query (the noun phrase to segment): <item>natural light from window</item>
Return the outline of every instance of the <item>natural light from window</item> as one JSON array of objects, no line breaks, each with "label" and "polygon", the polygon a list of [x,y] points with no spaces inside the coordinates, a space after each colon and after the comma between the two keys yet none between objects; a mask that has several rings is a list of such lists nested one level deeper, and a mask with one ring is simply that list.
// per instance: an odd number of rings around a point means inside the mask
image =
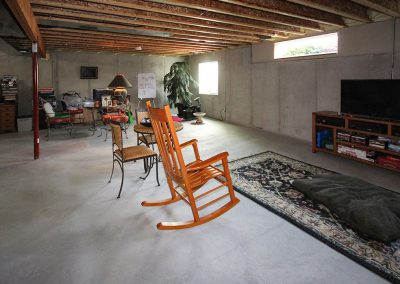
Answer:
[{"label": "natural light from window", "polygon": [[332,33],[323,35],[304,38],[279,42],[275,43],[274,48],[274,59],[307,56],[325,54],[336,54],[338,50],[338,38],[337,33]]},{"label": "natural light from window", "polygon": [[209,62],[199,63],[199,94],[214,95],[218,95],[218,61],[211,61],[213,62]]}]

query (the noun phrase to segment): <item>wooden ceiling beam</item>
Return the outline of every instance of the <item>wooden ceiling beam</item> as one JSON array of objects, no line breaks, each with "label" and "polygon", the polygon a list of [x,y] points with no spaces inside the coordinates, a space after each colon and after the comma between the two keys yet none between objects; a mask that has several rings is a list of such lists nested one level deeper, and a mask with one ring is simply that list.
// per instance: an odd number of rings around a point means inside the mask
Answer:
[{"label": "wooden ceiling beam", "polygon": [[178,48],[170,49],[151,47],[143,47],[142,50],[137,50],[128,46],[119,45],[113,46],[115,45],[106,45],[98,46],[93,44],[87,43],[76,43],[72,42],[68,44],[63,44],[56,41],[55,41],[47,43],[49,47],[59,46],[64,48],[73,47],[79,47],[84,49],[84,48],[88,47],[95,48],[103,50],[110,50],[123,51],[143,53],[150,52],[155,52],[157,51],[162,53],[165,52],[174,52],[178,51],[181,52],[185,51],[186,53],[195,52],[208,52],[217,51],[217,49],[201,49],[203,48],[196,49]]},{"label": "wooden ceiling beam", "polygon": [[397,0],[351,0],[354,2],[372,9],[387,15],[395,17],[399,17],[400,15],[400,2]]},{"label": "wooden ceiling beam", "polygon": [[266,11],[280,14],[293,17],[310,20],[321,23],[334,26],[341,27],[347,26],[345,25],[343,18],[335,14],[309,7],[307,7],[286,1],[274,0],[264,1],[266,0],[221,0],[221,1],[229,3]]},{"label": "wooden ceiling beam", "polygon": [[69,35],[77,37],[93,37],[104,38],[128,40],[136,40],[146,42],[152,42],[156,41],[160,43],[171,44],[189,44],[198,45],[196,44],[211,46],[222,47],[226,47],[230,45],[226,43],[217,43],[202,41],[191,41],[182,39],[174,38],[169,38],[145,36],[139,35],[129,34],[115,33],[99,31],[92,31],[76,29],[68,28],[55,28],[41,27],[41,31],[43,35],[50,34],[54,34]]},{"label": "wooden ceiling beam", "polygon": [[39,6],[54,7],[79,11],[88,11],[102,14],[115,15],[131,18],[135,18],[148,19],[156,21],[166,22],[178,24],[191,25],[195,27],[206,28],[210,28],[218,30],[238,32],[253,34],[271,35],[276,33],[276,31],[268,29],[242,26],[233,24],[213,22],[205,20],[183,17],[182,16],[170,15],[154,12],[142,10],[123,7],[119,7],[106,4],[98,3],[84,2],[77,0],[68,0],[68,2],[63,0],[31,0],[32,7]]},{"label": "wooden ceiling beam", "polygon": [[131,46],[150,46],[168,48],[174,47],[189,48],[205,48],[210,49],[217,48],[215,49],[227,47],[225,46],[217,46],[198,44],[191,44],[165,43],[156,41],[150,42],[151,41],[135,40],[127,40],[115,38],[94,37],[82,38],[77,37],[74,35],[64,34],[45,34],[44,32],[43,37],[46,42],[50,40],[56,39],[60,42],[67,43],[71,41],[76,41],[78,40],[92,42],[98,44],[106,43],[127,44]]},{"label": "wooden ceiling beam", "polygon": [[191,32],[187,32],[179,30],[152,27],[142,26],[135,26],[129,25],[108,23],[91,21],[90,20],[66,18],[57,16],[39,16],[39,15],[35,17],[39,20],[56,21],[61,21],[65,22],[76,23],[84,25],[113,28],[129,30],[138,31],[145,31],[162,32],[172,34],[171,38],[177,38],[193,40],[202,40],[234,44],[246,44],[257,41],[250,41],[235,37],[222,36],[214,35],[207,35],[199,33]]},{"label": "wooden ceiling beam", "polygon": [[335,14],[362,22],[371,22],[367,12],[367,8],[351,1],[347,0],[337,0],[333,1],[329,0],[287,0],[294,3],[321,10]]},{"label": "wooden ceiling beam", "polygon": [[230,31],[226,31],[207,28],[197,27],[187,25],[163,22],[158,21],[135,18],[134,19],[117,15],[107,15],[96,13],[72,10],[59,8],[34,6],[33,9],[34,15],[44,15],[60,17],[66,17],[87,20],[120,24],[139,25],[143,25],[151,27],[178,30],[194,33],[217,36],[234,38],[238,40],[244,40],[250,42],[257,41],[259,38],[253,35]]},{"label": "wooden ceiling beam", "polygon": [[124,52],[132,53],[137,54],[171,54],[178,53],[182,54],[199,53],[214,51],[215,50],[195,50],[177,49],[169,50],[159,49],[137,50],[130,48],[108,47],[100,47],[88,44],[70,44],[66,45],[59,43],[55,42],[49,44],[49,48],[62,48],[68,50],[80,50],[84,51],[89,50],[104,51],[117,53]]},{"label": "wooden ceiling beam", "polygon": [[46,51],[44,43],[39,29],[30,4],[28,0],[5,0],[8,6],[12,12],[27,36],[33,43],[37,43],[39,53],[41,57],[46,57]]},{"label": "wooden ceiling beam", "polygon": [[298,35],[304,35],[304,32],[300,28],[287,25],[283,25],[269,22],[251,19],[213,12],[209,11],[171,5],[163,3],[158,3],[145,0],[88,0],[84,2],[108,4],[117,7],[129,8],[130,9],[149,10],[154,12],[185,17],[192,19],[199,19],[211,22],[210,26],[214,23],[219,23],[230,24],[254,28],[272,30],[278,32],[290,33]]},{"label": "wooden ceiling beam", "polygon": [[293,26],[295,27],[307,29],[315,31],[323,31],[319,24],[315,22],[308,20],[301,19],[278,14],[250,8],[242,6],[211,0],[164,0],[163,3],[198,9],[235,16],[247,18],[257,20]]},{"label": "wooden ceiling beam", "polygon": [[177,51],[171,52],[143,52],[141,53],[133,51],[124,51],[108,50],[104,50],[93,48],[86,47],[86,48],[77,47],[73,47],[65,48],[61,46],[53,46],[48,49],[53,50],[59,52],[83,52],[81,51],[87,52],[100,53],[119,54],[123,53],[133,55],[148,55],[150,56],[154,55],[159,56],[186,56],[194,54],[199,54],[204,53],[206,52],[181,52]]}]

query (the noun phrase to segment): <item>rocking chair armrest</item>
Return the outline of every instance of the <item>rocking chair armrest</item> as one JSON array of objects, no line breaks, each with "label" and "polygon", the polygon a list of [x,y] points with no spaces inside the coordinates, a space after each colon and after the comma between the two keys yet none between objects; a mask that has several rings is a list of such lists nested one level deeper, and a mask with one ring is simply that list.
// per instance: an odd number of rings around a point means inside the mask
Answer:
[{"label": "rocking chair armrest", "polygon": [[193,139],[191,140],[190,140],[184,143],[180,144],[180,147],[183,148],[184,148],[191,145],[193,146],[193,150],[195,154],[196,160],[200,160],[200,157],[197,145],[198,140],[197,139]]},{"label": "rocking chair armrest", "polygon": [[190,140],[181,144],[180,145],[181,148],[184,148],[191,145],[196,144],[197,144],[198,140],[197,139],[193,139],[191,140]]},{"label": "rocking chair armrest", "polygon": [[205,168],[219,161],[221,161],[225,159],[227,159],[228,155],[229,155],[228,152],[223,152],[203,161],[197,163],[192,167],[188,167],[187,170],[188,172],[195,171]]}]

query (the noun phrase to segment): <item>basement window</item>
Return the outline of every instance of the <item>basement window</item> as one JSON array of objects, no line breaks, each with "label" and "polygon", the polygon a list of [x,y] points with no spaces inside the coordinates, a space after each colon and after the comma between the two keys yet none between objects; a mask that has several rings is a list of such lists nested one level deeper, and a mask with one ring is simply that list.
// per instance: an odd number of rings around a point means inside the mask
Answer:
[{"label": "basement window", "polygon": [[323,35],[304,38],[279,42],[275,43],[274,48],[274,59],[285,58],[298,57],[318,55],[325,54],[337,54],[338,50],[338,38],[337,33],[332,33]]},{"label": "basement window", "polygon": [[206,95],[218,95],[218,61],[211,61],[213,62],[209,62],[199,63],[199,94]]}]

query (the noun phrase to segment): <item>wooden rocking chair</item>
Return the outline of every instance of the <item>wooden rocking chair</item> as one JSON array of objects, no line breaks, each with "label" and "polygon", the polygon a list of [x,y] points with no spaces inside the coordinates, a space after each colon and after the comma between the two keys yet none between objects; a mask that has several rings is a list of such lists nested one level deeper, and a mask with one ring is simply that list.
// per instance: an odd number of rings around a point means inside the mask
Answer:
[{"label": "wooden rocking chair", "polygon": [[[171,230],[189,228],[206,223],[223,214],[237,204],[240,200],[236,198],[233,189],[228,164],[228,153],[224,152],[203,161],[200,157],[197,145],[197,140],[194,139],[182,144],[178,141],[175,128],[168,105],[161,108],[153,108],[148,102],[147,107],[148,107],[152,125],[163,164],[167,180],[171,194],[171,198],[156,202],[150,202],[146,201],[142,202],[142,206],[157,206],[170,204],[183,199],[191,208],[193,216],[193,220],[178,222],[162,222],[157,224],[157,228],[161,230]],[[192,145],[195,157],[195,161],[185,165],[181,149]],[[200,217],[199,211],[221,200],[227,198],[228,202],[204,216]],[[207,182],[214,179],[221,184],[211,189],[200,190]],[[212,166],[218,162],[222,162],[223,170]],[[218,190],[225,187],[228,191],[221,194]],[[204,201],[206,199],[205,203],[200,205],[200,200]]]}]

